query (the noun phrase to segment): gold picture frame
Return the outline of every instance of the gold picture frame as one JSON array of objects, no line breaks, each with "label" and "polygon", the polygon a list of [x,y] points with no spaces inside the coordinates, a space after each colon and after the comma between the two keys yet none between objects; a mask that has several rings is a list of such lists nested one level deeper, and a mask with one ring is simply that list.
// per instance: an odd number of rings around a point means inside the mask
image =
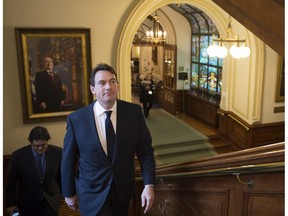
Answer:
[{"label": "gold picture frame", "polygon": [[[89,76],[91,69],[91,56],[90,33],[90,29],[86,28],[15,28],[16,42],[18,62],[20,87],[21,93],[22,107],[23,123],[25,124],[52,121],[57,121],[66,120],[67,115],[80,108],[89,104],[92,100],[89,88]],[[37,73],[44,70],[44,60],[47,56],[52,59],[54,66],[53,71],[56,76],[60,77],[61,83],[61,94],[63,97],[63,103],[60,110],[47,112],[39,109],[39,98],[40,92],[37,96],[35,80]]]},{"label": "gold picture frame", "polygon": [[284,102],[285,100],[285,62],[284,58],[280,57],[279,56],[278,65],[277,78],[276,87],[275,102]]}]

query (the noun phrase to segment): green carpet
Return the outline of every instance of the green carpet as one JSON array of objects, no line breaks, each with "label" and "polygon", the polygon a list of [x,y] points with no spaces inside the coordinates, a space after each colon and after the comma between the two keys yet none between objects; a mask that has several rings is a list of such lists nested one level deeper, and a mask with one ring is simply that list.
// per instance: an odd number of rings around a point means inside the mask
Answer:
[{"label": "green carpet", "polygon": [[208,137],[204,135],[192,127],[183,122],[171,114],[162,109],[151,109],[150,114],[148,118],[146,118],[146,123],[150,131],[153,141],[153,146],[155,150],[155,158],[158,165],[165,164],[190,161],[196,160],[200,158],[207,157],[217,154],[213,149],[213,146],[209,142]]}]

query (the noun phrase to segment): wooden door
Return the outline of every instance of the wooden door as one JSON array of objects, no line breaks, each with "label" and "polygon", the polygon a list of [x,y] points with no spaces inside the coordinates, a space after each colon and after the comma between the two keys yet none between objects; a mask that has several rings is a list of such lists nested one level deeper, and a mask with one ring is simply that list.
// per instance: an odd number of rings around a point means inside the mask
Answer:
[{"label": "wooden door", "polygon": [[162,87],[163,95],[162,102],[161,104],[163,108],[164,109],[169,112],[173,114],[176,114],[176,102],[175,104],[176,86],[176,58],[177,52],[176,45],[165,45],[164,47],[164,51],[163,62],[164,60],[163,66],[164,64],[163,71],[163,89]]}]

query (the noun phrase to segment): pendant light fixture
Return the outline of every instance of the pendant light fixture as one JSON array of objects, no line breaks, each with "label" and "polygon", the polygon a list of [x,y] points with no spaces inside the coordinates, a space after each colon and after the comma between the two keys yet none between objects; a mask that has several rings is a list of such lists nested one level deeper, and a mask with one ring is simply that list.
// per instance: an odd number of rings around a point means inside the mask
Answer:
[{"label": "pendant light fixture", "polygon": [[153,16],[153,24],[149,31],[146,32],[146,36],[147,40],[148,43],[157,44],[165,44],[166,42],[166,35],[167,35],[166,31],[162,31],[160,25],[159,18],[157,14],[157,10],[156,9],[155,16]]},{"label": "pendant light fixture", "polygon": [[239,36],[235,36],[231,25],[231,16],[229,16],[228,21],[228,26],[226,29],[226,36],[224,37],[223,38],[220,34],[220,38],[215,38],[213,35],[212,43],[213,44],[209,46],[207,50],[207,54],[211,57],[225,58],[227,56],[228,52],[227,48],[225,47],[224,42],[233,43],[235,43],[233,44],[229,51],[232,57],[236,59],[249,57],[250,53],[250,49],[246,44],[246,40],[245,36],[244,39],[239,39]]}]

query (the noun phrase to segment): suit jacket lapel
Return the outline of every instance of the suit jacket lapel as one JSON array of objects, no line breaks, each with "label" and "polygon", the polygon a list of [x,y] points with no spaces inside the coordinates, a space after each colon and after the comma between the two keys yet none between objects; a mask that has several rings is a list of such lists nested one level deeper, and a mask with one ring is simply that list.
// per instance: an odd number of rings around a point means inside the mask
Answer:
[{"label": "suit jacket lapel", "polygon": [[117,118],[116,134],[115,145],[113,161],[115,157],[115,155],[117,155],[119,148],[122,148],[119,145],[121,144],[120,139],[121,141],[121,135],[123,135],[123,133],[122,132],[125,127],[125,123],[127,119],[125,117],[123,114],[125,112],[125,108],[124,108],[122,103],[118,99],[117,104]]},{"label": "suit jacket lapel", "polygon": [[[27,163],[28,166],[26,167],[30,169],[30,167],[34,167],[34,171],[35,175],[34,173],[35,179],[37,179],[38,181],[39,177],[39,176],[35,162],[33,151],[31,146],[29,146],[31,145],[27,146],[25,155]],[[25,166],[24,163],[23,165]]]},{"label": "suit jacket lapel", "polygon": [[47,158],[45,158],[46,160],[46,167],[44,169],[44,174],[43,181],[48,175],[49,177],[49,175],[48,171],[52,169],[50,168],[54,162],[53,155],[51,155],[51,150],[49,148],[49,146],[48,146],[45,157]]}]

